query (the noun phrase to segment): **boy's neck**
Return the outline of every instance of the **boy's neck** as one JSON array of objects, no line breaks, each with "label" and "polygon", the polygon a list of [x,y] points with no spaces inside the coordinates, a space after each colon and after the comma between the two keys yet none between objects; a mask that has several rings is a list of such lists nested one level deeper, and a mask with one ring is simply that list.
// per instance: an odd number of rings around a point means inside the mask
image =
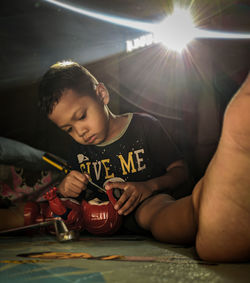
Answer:
[{"label": "boy's neck", "polygon": [[128,113],[121,115],[117,115],[113,114],[109,109],[109,131],[108,136],[104,143],[106,143],[114,139],[121,134],[121,133],[127,126],[129,121],[129,117],[130,117]]}]

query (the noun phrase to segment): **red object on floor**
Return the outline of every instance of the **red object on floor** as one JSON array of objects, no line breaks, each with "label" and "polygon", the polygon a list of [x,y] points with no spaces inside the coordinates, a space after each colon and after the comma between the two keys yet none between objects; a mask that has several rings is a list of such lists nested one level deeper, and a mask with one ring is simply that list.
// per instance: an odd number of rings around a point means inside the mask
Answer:
[{"label": "red object on floor", "polygon": [[40,215],[40,208],[38,203],[33,202],[29,202],[25,204],[24,211],[24,225],[30,225],[36,223],[37,223],[36,220]]},{"label": "red object on floor", "polygon": [[92,201],[88,202],[87,203],[84,199],[82,202],[82,208],[85,228],[87,231],[95,235],[105,236],[106,235],[111,235],[115,233],[120,227],[122,223],[122,216],[118,214],[116,210],[114,209],[113,205],[110,201],[108,202],[98,203],[94,204]]},{"label": "red object on floor", "polygon": [[58,188],[54,187],[45,194],[45,198],[48,200],[49,206],[52,212],[54,217],[61,217],[64,221],[69,230],[75,230],[79,231],[84,229],[84,220],[82,216],[82,211],[81,206],[76,200],[69,198],[59,198],[57,195],[57,189]]},{"label": "red object on floor", "polygon": [[[75,230],[80,231],[84,229],[84,218],[83,220],[81,205],[76,201],[72,199],[68,198],[59,198],[56,193],[57,189],[53,188],[48,192],[46,193],[45,197],[49,202],[29,202],[25,204],[24,211],[24,225],[28,225],[46,221],[50,218],[61,217],[64,222],[69,230]],[[54,227],[49,225],[49,232],[54,232]]]},{"label": "red object on floor", "polygon": [[50,207],[52,211],[55,215],[60,216],[64,215],[67,211],[66,206],[65,206],[57,195],[56,193],[58,188],[54,187],[53,188],[49,190],[49,191],[45,193],[44,197],[48,200],[49,204]]}]

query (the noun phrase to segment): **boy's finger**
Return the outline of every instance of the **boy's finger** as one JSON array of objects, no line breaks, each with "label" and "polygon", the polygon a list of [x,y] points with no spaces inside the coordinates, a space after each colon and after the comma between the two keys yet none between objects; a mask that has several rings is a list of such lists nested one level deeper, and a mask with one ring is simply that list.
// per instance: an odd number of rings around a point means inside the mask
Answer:
[{"label": "boy's finger", "polygon": [[124,217],[125,216],[132,212],[135,208],[137,204],[136,205],[136,201],[129,209],[123,212]]},{"label": "boy's finger", "polygon": [[81,173],[77,171],[72,171],[71,177],[72,176],[79,181],[86,184],[88,183],[88,177],[84,174]]},{"label": "boy's finger", "polygon": [[73,186],[69,186],[71,187],[64,188],[60,191],[63,195],[65,197],[76,197],[80,194],[81,190],[80,191]]},{"label": "boy's finger", "polygon": [[105,189],[108,190],[116,188],[124,190],[127,184],[124,182],[110,182],[105,185]]},{"label": "boy's finger", "polygon": [[76,184],[71,184],[71,187],[70,185],[69,190],[75,193],[79,193],[78,194],[82,191],[83,187],[82,186],[74,185]]},{"label": "boy's finger", "polygon": [[122,208],[118,210],[118,214],[122,215],[126,215],[128,214],[133,210],[136,205],[136,198],[137,197],[131,196],[122,207]]},{"label": "boy's finger", "polygon": [[71,197],[78,197],[79,195],[79,193],[74,192],[76,191],[71,190],[68,192],[68,196]]},{"label": "boy's finger", "polygon": [[80,180],[74,176],[72,178],[68,180],[67,185],[67,186],[71,187],[73,186],[78,188],[82,190],[84,188],[85,188],[88,182],[87,180],[85,181]]},{"label": "boy's finger", "polygon": [[118,210],[122,207],[129,197],[130,196],[126,194],[128,193],[123,193],[119,199],[117,201],[114,207],[117,211]]}]

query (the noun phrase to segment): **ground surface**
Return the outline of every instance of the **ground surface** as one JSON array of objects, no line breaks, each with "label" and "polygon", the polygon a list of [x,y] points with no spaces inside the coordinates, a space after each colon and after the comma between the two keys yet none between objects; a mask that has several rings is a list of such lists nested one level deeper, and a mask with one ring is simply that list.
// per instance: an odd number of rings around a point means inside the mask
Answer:
[{"label": "ground surface", "polygon": [[161,282],[171,282],[175,283],[180,282],[188,283],[203,282],[215,283],[224,282],[250,282],[250,263],[228,264],[217,264],[200,261],[197,257],[193,247],[180,246],[161,244],[149,238],[134,236],[121,236],[101,238],[86,236],[81,236],[79,241],[64,243],[59,243],[54,236],[36,236],[32,237],[0,236],[0,282],[85,282],[101,283],[102,282],[111,282],[128,283],[141,282],[145,283],[150,282],[156,283]]}]

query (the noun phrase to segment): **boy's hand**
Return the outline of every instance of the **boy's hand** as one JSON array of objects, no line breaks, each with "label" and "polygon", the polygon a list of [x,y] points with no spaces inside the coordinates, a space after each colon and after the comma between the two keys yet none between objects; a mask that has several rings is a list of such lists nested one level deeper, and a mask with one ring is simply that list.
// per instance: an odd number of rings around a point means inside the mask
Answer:
[{"label": "boy's hand", "polygon": [[86,189],[88,182],[88,176],[77,171],[72,171],[67,175],[66,176],[58,187],[59,192],[65,197],[78,197],[81,192]]},{"label": "boy's hand", "polygon": [[109,182],[105,187],[106,190],[114,189],[117,188],[122,190],[123,192],[121,196],[117,201],[114,207],[118,212],[118,214],[123,215],[127,215],[134,210],[135,207],[141,202],[152,194],[152,190],[151,189],[146,182]]}]

